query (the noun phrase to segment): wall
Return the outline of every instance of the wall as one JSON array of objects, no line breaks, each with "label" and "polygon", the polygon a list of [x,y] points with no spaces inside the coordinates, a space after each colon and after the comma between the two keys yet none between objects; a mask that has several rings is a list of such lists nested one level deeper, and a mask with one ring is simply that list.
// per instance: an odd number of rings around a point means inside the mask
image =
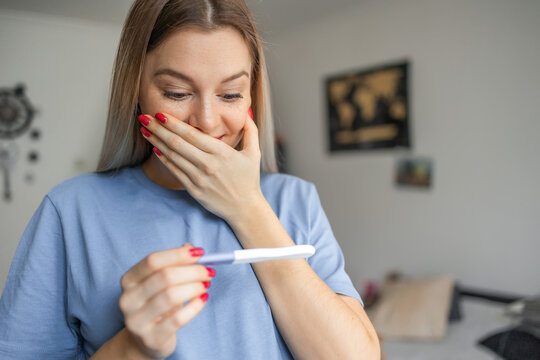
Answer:
[{"label": "wall", "polygon": [[[0,199],[0,289],[3,289],[11,261],[23,230],[46,193],[55,185],[63,180],[81,173],[92,171],[96,167],[105,126],[110,76],[121,27],[108,24],[28,13],[0,10],[0,88],[11,88],[20,82],[25,83],[27,96],[39,111],[30,128],[41,129],[42,137],[37,141],[30,140],[28,132],[15,140],[19,150],[19,159],[11,175],[13,201],[9,203]],[[37,150],[40,155],[39,163],[32,164],[26,159],[29,150]],[[35,173],[34,184],[27,184],[24,179],[27,172]]]},{"label": "wall", "polygon": [[[336,235],[345,253],[349,273],[359,288],[368,279],[380,279],[388,270],[397,269],[412,277],[452,273],[463,285],[532,295],[540,291],[540,140],[540,109],[540,69],[540,1],[466,0],[445,1],[439,0],[365,0],[348,9],[278,35],[267,49],[277,121],[288,142],[290,172],[316,184]],[[413,143],[412,151],[378,151],[331,154],[327,153],[326,110],[323,83],[325,76],[404,58],[410,59],[412,66],[411,100]],[[392,183],[395,159],[409,154],[433,157],[435,166],[434,187],[429,191],[398,190]]]}]

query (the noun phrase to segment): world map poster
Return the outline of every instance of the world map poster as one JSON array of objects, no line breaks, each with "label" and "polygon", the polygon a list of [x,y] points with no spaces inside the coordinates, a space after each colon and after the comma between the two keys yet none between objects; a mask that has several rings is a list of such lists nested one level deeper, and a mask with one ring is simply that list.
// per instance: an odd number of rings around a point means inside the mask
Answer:
[{"label": "world map poster", "polygon": [[409,134],[408,71],[409,65],[407,61],[383,66],[331,76],[326,79],[326,90],[328,109],[329,141],[331,152],[349,150],[361,150],[404,147],[408,149],[411,145]]}]

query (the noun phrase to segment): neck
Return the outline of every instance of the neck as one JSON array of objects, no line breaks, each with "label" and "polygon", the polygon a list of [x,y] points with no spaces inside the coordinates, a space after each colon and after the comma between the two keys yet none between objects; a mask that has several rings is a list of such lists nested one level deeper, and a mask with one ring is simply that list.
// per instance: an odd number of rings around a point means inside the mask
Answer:
[{"label": "neck", "polygon": [[142,168],[146,175],[155,183],[159,185],[168,189],[175,190],[185,190],[185,188],[180,182],[163,163],[153,154],[142,164]]}]

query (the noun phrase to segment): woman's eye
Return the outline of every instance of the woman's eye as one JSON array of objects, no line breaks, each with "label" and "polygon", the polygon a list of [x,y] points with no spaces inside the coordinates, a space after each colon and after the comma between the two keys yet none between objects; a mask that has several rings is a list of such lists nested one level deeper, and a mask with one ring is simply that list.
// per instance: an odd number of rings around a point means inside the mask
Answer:
[{"label": "woman's eye", "polygon": [[165,96],[174,100],[181,100],[188,96],[188,94],[184,93],[183,93],[165,92],[164,95]]},{"label": "woman's eye", "polygon": [[[164,96],[165,96],[174,100],[179,101],[177,100],[182,100],[189,96],[189,94],[185,93],[164,92]],[[230,102],[236,101],[238,99],[240,99],[244,97],[239,93],[235,93],[237,94],[226,94],[221,96],[227,101]]]},{"label": "woman's eye", "polygon": [[236,94],[227,94],[223,95],[223,98],[228,101],[236,101],[236,99],[240,99],[244,97],[239,93]]}]

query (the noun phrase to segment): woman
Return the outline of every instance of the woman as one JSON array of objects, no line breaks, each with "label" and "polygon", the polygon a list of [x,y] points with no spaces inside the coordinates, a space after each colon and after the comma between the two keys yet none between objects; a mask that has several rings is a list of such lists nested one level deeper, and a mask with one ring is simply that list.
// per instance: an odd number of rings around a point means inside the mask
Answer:
[{"label": "woman", "polygon": [[[379,358],[378,341],[357,294],[344,270],[343,256],[329,225],[313,185],[295,177],[276,174],[266,67],[261,42],[249,11],[242,0],[136,1],[132,6],[123,31],[116,60],[106,134],[97,172],[69,179],[50,190],[29,223],[16,252],[0,305],[0,355],[21,359],[40,357],[110,359],[184,359]],[[313,244],[318,252],[311,258],[209,268],[195,264],[202,254],[247,248],[288,246],[296,244]]]}]

